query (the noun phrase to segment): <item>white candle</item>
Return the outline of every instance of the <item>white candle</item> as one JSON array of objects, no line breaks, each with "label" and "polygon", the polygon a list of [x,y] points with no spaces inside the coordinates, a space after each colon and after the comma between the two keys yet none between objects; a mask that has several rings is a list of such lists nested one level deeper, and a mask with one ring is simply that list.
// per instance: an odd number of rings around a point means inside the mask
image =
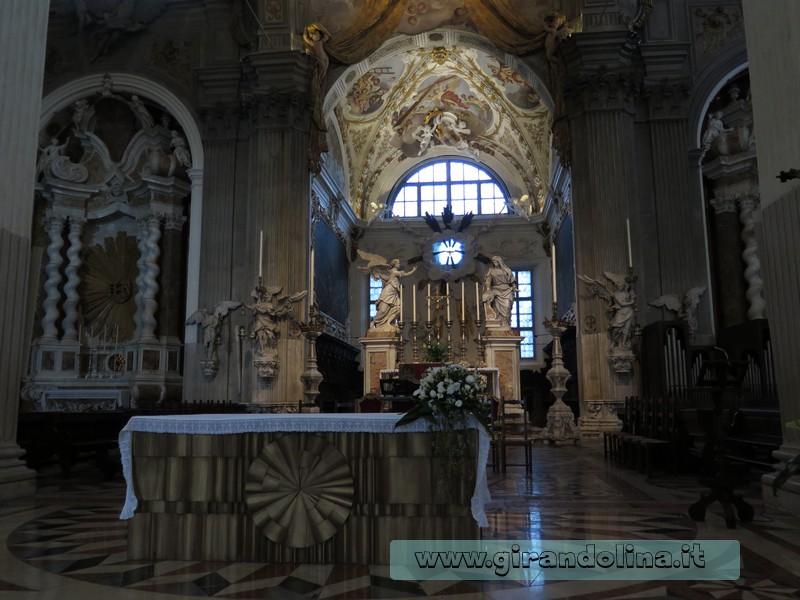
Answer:
[{"label": "white candle", "polygon": [[115,327],[115,339],[114,352],[116,355],[118,348],[118,343],[119,333],[118,324],[116,324]]},{"label": "white candle", "polygon": [[314,274],[315,270],[314,263],[314,247],[312,246],[310,254],[310,265],[309,269],[310,273],[309,282],[309,305],[313,304],[314,300]]},{"label": "white candle", "polygon": [[429,282],[427,285],[426,303],[427,307],[427,321],[431,322],[431,308],[430,304],[431,298],[431,287]]},{"label": "white candle", "polygon": [[449,282],[446,282],[446,315],[447,321],[451,321],[450,305],[450,301]]},{"label": "white candle", "polygon": [[626,218],[627,239],[628,261],[628,267],[632,269],[632,249],[631,242],[630,223],[629,218]]},{"label": "white candle", "polygon": [[403,286],[401,283],[400,287],[399,292],[399,309],[400,307],[399,316],[399,321],[403,322]]},{"label": "white candle", "polygon": [[412,321],[415,322],[417,321],[416,306],[416,293],[417,288],[415,284],[412,288]]},{"label": "white candle", "polygon": [[260,236],[259,257],[259,270],[258,275],[260,279],[263,274],[263,228],[260,232]]},{"label": "white candle", "polygon": [[554,244],[551,244],[551,260],[552,282],[552,299],[553,303],[557,303],[557,296],[556,273],[556,249]]},{"label": "white candle", "polygon": [[465,322],[465,284],[463,280],[461,283],[461,320]]},{"label": "white candle", "polygon": [[480,312],[481,300],[480,293],[479,284],[476,280],[475,284],[476,298],[476,320],[480,320]]}]

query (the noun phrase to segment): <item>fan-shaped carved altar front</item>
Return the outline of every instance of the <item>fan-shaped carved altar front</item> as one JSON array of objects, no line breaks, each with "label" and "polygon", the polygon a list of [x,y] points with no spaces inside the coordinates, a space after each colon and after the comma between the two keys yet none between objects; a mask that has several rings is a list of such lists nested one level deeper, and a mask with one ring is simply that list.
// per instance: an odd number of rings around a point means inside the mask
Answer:
[{"label": "fan-shaped carved altar front", "polygon": [[348,461],[340,451],[322,437],[307,433],[291,433],[279,438],[265,446],[248,470],[245,492],[245,500],[253,521],[271,541],[292,548],[304,548],[321,543],[335,535],[349,517],[354,499],[354,480]]}]

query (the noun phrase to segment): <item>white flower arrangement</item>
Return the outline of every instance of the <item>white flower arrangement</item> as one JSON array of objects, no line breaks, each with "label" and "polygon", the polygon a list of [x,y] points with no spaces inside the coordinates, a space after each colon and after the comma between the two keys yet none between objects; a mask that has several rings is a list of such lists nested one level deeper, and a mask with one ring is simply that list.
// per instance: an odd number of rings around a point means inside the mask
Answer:
[{"label": "white flower arrangement", "polygon": [[430,369],[421,380],[419,388],[412,393],[416,400],[413,407],[398,421],[398,426],[425,417],[435,428],[459,428],[465,426],[470,414],[486,427],[488,427],[489,406],[483,392],[486,386],[486,379],[475,370],[456,364],[449,364]]}]

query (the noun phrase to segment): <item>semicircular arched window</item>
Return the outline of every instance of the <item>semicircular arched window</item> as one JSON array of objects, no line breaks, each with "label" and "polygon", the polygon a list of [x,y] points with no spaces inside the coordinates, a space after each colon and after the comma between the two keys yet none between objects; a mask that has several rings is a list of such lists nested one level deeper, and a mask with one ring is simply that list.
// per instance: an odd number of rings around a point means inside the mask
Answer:
[{"label": "semicircular arched window", "polygon": [[499,214],[508,212],[508,195],[504,186],[497,177],[484,168],[467,161],[456,159],[446,159],[426,163],[408,174],[395,188],[387,207],[386,218],[396,217],[419,217],[425,214],[440,215],[448,203],[455,215],[474,214]]}]

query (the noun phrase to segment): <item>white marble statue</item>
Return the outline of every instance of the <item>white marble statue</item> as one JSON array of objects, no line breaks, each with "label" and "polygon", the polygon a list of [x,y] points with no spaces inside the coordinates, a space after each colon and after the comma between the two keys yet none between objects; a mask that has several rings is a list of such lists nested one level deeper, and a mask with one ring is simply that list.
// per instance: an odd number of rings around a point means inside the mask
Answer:
[{"label": "white marble statue", "polygon": [[212,311],[202,308],[196,311],[187,319],[186,324],[196,324],[203,328],[204,360],[213,361],[217,359],[217,341],[219,336],[219,332],[222,322],[229,312],[238,308],[242,305],[242,302],[230,301],[221,301],[216,305]]},{"label": "white marble statue", "polygon": [[139,118],[144,128],[149,129],[155,127],[155,120],[140,98],[136,95],[132,95],[129,105]]},{"label": "white marble statue", "polygon": [[186,145],[186,141],[177,130],[172,130],[171,133],[172,137],[171,142],[171,146],[174,150],[173,153],[179,164],[188,169],[192,167],[192,162],[190,153]]},{"label": "white marble statue", "polygon": [[648,303],[653,307],[662,307],[670,311],[675,312],[678,318],[686,320],[689,332],[690,339],[694,338],[698,325],[696,311],[700,301],[700,298],[706,290],[706,286],[698,286],[687,290],[682,299],[676,294],[663,295]]},{"label": "white marble statue", "polygon": [[584,275],[578,275],[579,279],[589,287],[591,295],[600,297],[608,303],[608,331],[614,348],[630,348],[635,320],[635,308],[636,296],[631,282],[626,276],[603,271],[604,275],[612,285],[608,286],[601,282]]},{"label": "white marble statue", "polygon": [[44,174],[49,176],[51,167],[58,157],[64,156],[64,151],[70,140],[69,136],[64,143],[60,144],[57,138],[52,138],[49,145],[41,149],[41,153],[37,165],[37,177]]},{"label": "white marble statue", "polygon": [[279,334],[278,320],[287,316],[295,303],[307,295],[307,290],[290,295],[283,293],[283,286],[273,286],[267,287],[257,286],[250,295],[257,300],[254,304],[243,303],[245,307],[251,311],[253,316],[253,327],[249,336],[257,343],[259,356],[273,356]]},{"label": "white marble statue", "polygon": [[702,138],[703,150],[703,154],[707,153],[713,143],[721,134],[733,131],[733,128],[726,128],[722,120],[722,111],[715,111],[710,113],[709,112],[707,126]]},{"label": "white marble statue", "polygon": [[401,319],[400,308],[400,279],[415,273],[416,266],[408,271],[401,270],[399,259],[393,259],[390,264],[384,257],[357,249],[359,257],[369,262],[366,266],[357,267],[361,272],[370,274],[372,278],[383,282],[383,287],[380,295],[376,303],[377,312],[369,326],[379,331],[395,331],[394,321]]},{"label": "white marble statue", "polygon": [[488,270],[484,278],[482,296],[485,313],[489,320],[494,319],[499,321],[501,326],[508,327],[510,326],[512,308],[515,295],[518,290],[518,286],[513,273],[500,256],[493,256],[491,260],[492,265]]}]

